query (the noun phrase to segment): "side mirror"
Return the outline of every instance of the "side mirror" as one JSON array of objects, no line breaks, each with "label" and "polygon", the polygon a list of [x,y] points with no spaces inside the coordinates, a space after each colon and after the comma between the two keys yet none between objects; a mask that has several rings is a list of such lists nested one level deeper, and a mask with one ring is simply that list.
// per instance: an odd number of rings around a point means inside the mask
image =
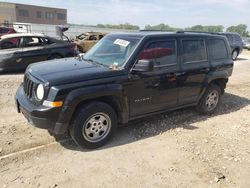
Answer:
[{"label": "side mirror", "polygon": [[153,71],[154,67],[154,62],[152,60],[148,60],[142,59],[143,60],[139,60],[135,65],[133,69],[133,71],[140,72],[146,72]]}]

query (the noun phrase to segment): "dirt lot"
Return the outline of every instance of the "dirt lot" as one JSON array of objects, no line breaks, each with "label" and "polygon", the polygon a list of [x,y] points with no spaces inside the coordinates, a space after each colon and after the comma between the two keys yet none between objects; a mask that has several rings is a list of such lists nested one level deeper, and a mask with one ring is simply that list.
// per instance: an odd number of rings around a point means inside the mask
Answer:
[{"label": "dirt lot", "polygon": [[22,80],[23,75],[0,75],[0,187],[195,187],[250,187],[250,76],[250,51],[245,51],[235,63],[235,68],[218,111],[213,116],[201,116],[191,108],[176,111],[134,121],[128,125],[119,129],[114,139],[107,145],[101,149],[90,151],[80,150],[70,139],[61,138],[60,144],[44,130],[34,128],[28,124],[22,115],[16,113],[13,99],[16,89]]}]

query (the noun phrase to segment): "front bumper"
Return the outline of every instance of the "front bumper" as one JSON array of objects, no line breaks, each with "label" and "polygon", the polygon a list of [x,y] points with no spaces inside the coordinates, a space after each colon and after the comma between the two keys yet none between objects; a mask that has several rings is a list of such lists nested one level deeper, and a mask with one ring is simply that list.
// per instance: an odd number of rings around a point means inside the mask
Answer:
[{"label": "front bumper", "polygon": [[28,121],[28,122],[36,127],[44,129],[47,129],[53,132],[59,115],[61,110],[61,108],[57,108],[45,107],[41,105],[37,106],[35,105],[27,98],[25,93],[24,92],[22,84],[18,89],[16,93],[16,97],[15,98],[17,110],[18,112],[23,114],[24,116]]}]

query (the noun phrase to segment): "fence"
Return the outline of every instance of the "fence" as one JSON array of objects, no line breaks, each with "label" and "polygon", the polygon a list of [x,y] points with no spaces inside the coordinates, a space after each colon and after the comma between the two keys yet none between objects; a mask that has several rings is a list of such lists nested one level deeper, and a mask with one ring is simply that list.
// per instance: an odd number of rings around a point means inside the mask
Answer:
[{"label": "fence", "polygon": [[[49,36],[54,37],[59,37],[57,34],[56,27],[58,26],[54,25],[35,24],[23,23],[17,23],[17,22],[12,24],[14,29],[18,32],[26,32],[39,33],[43,33]],[[70,25],[69,26],[69,30],[65,32],[65,35],[69,37],[71,39],[75,37],[75,36],[85,32],[95,31],[96,32],[103,32],[107,33],[116,32],[122,32],[124,31],[131,32],[131,30],[114,29],[102,28],[86,26]]]}]

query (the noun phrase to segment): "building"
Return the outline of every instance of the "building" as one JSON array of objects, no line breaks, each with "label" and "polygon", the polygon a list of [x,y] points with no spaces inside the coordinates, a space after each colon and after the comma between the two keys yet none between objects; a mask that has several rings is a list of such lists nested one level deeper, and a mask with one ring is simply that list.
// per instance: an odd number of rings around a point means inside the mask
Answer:
[{"label": "building", "polygon": [[62,25],[67,24],[67,10],[65,9],[54,8],[38,6],[10,3],[4,2],[0,2],[0,23],[11,24],[15,22],[26,23],[46,24],[55,25]]}]

